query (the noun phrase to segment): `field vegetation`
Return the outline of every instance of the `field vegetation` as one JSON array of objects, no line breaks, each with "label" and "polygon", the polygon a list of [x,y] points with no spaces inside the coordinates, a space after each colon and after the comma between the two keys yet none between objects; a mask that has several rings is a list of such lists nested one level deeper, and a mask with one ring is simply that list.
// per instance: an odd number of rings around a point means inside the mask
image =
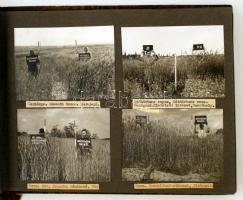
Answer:
[{"label": "field vegetation", "polygon": [[205,138],[199,139],[197,136],[193,135],[190,129],[190,122],[188,122],[188,126],[181,127],[174,124],[161,121],[152,121],[142,126],[136,124],[135,119],[127,114],[123,117],[123,130],[124,134],[123,143],[123,180],[136,181],[141,181],[146,170],[146,168],[150,167],[152,179],[159,181],[219,181],[223,170],[223,140],[222,129],[211,134]]},{"label": "field vegetation", "polygon": [[81,155],[79,151],[77,155],[76,153],[75,142],[74,138],[54,137],[49,135],[47,138],[47,145],[39,144],[32,144],[28,135],[18,135],[19,171],[19,175],[21,180],[26,181],[84,181],[101,182],[105,182],[110,180],[110,140],[106,139],[92,139],[92,146],[91,154],[85,155]]},{"label": "field vegetation", "polygon": [[17,100],[69,100],[77,100],[81,99],[85,100],[96,99],[107,99],[114,98],[114,50],[112,45],[93,45],[88,46],[92,56],[91,60],[87,62],[81,61],[78,60],[78,56],[74,47],[69,46],[59,47],[42,47],[39,56],[41,66],[39,76],[35,78],[28,74],[27,66],[25,58],[30,49],[36,49],[32,47],[16,47],[15,52],[16,85]]},{"label": "field vegetation", "polygon": [[196,55],[185,55],[177,56],[177,87],[175,90],[175,79],[174,60],[174,56],[159,56],[158,61],[149,62],[145,59],[141,58],[138,59],[134,58],[123,57],[124,81],[124,85],[125,91],[129,93],[132,98],[172,98],[204,97],[224,97],[225,88],[224,71],[224,55],[216,52],[205,52],[207,53]]}]

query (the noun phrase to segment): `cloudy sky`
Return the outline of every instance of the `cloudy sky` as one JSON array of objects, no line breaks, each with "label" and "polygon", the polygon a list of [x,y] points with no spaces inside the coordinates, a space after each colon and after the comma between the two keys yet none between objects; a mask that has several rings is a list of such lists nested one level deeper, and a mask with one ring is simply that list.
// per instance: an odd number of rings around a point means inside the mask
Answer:
[{"label": "cloudy sky", "polygon": [[186,127],[190,128],[192,116],[197,115],[207,115],[208,124],[211,130],[215,130],[223,128],[223,109],[154,109],[134,110],[128,109],[123,111],[124,114],[123,117],[130,116],[135,118],[136,115],[143,115],[148,116],[151,121],[159,121],[170,124],[171,125],[175,124],[177,128],[178,127]]},{"label": "cloudy sky", "polygon": [[45,28],[14,28],[15,36],[15,46],[36,46],[39,40],[42,46],[55,46],[74,45],[76,39],[79,45],[86,44],[114,44],[114,30],[113,26],[91,26],[89,27],[67,27]]},{"label": "cloudy sky", "polygon": [[58,128],[62,129],[62,128],[75,120],[75,122],[79,129],[85,128],[91,131],[91,133],[97,133],[100,138],[110,138],[110,114],[109,109],[102,109],[98,108],[86,109],[69,108],[61,109],[18,109],[17,113],[18,121],[18,131],[20,132],[25,131],[31,133],[38,131],[42,127],[46,118],[47,126],[47,130],[50,131],[53,126],[58,125]]},{"label": "cloudy sky", "polygon": [[142,46],[147,44],[148,45],[154,45],[155,53],[164,54],[180,54],[186,52],[190,54],[192,50],[192,45],[194,44],[203,43],[207,51],[211,50],[221,52],[219,53],[224,53],[224,41],[223,26],[219,25],[215,26],[177,26],[153,27],[130,27],[122,28],[122,44],[123,52],[130,53],[134,53],[136,52],[140,54],[142,51]]}]

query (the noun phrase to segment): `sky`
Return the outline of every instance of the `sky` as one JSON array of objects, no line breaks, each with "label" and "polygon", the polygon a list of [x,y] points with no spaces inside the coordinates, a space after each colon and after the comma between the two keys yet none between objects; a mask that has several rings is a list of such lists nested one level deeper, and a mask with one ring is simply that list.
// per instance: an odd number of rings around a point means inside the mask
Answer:
[{"label": "sky", "polygon": [[42,46],[57,46],[74,45],[76,39],[79,45],[86,44],[114,44],[114,26],[92,26],[88,27],[70,27],[36,28],[14,28],[15,36],[15,46],[37,46],[39,40]]},{"label": "sky", "polygon": [[23,131],[33,134],[34,132],[38,132],[40,128],[44,127],[44,121],[46,118],[46,127],[49,132],[53,126],[58,125],[58,128],[62,129],[62,128],[75,120],[78,130],[85,128],[89,130],[92,134],[95,133],[101,138],[110,138],[110,114],[109,109],[94,108],[90,109],[86,108],[82,109],[72,108],[66,108],[62,109],[58,108],[59,109],[18,109],[17,112],[18,123],[17,124],[19,133]]},{"label": "sky", "polygon": [[180,26],[148,27],[126,27],[122,28],[122,48],[123,52],[130,54],[136,53],[140,54],[142,51],[142,45],[154,45],[154,49],[155,53],[162,54],[176,54],[180,55],[182,53],[187,52],[187,54],[191,54],[193,44],[199,44],[203,43],[207,52],[211,50],[216,51],[224,54],[224,40],[223,25],[212,25],[210,26]]},{"label": "sky", "polygon": [[186,127],[190,128],[192,116],[197,115],[207,115],[208,124],[211,130],[215,131],[215,130],[223,128],[223,109],[150,109],[136,110],[132,110],[126,109],[128,110],[123,110],[124,115],[122,116],[125,117],[129,115],[135,118],[136,115],[143,115],[148,116],[150,121],[157,121],[157,120],[162,122],[169,123],[172,127],[174,123],[177,127]]}]

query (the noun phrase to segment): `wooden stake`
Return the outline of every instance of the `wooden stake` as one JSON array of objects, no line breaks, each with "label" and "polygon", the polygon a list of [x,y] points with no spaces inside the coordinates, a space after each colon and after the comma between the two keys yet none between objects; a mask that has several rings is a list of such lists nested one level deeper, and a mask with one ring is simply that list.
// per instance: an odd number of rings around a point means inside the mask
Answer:
[{"label": "wooden stake", "polygon": [[74,119],[74,128],[75,140],[75,148],[77,146],[76,141],[76,124]]},{"label": "wooden stake", "polygon": [[174,63],[175,69],[174,67],[175,71],[175,91],[177,91],[177,57],[175,53],[174,56]]},{"label": "wooden stake", "polygon": [[37,54],[39,54],[41,46],[40,41],[38,41],[38,49]]},{"label": "wooden stake", "polygon": [[76,52],[77,53],[78,53],[78,49],[77,40],[75,40]]}]

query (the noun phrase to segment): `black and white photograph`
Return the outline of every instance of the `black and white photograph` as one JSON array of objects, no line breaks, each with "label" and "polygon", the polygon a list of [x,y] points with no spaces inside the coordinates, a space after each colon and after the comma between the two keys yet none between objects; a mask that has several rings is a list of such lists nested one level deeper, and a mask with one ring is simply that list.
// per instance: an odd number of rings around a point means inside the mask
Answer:
[{"label": "black and white photograph", "polygon": [[18,101],[33,100],[90,100],[115,99],[114,72],[114,26],[92,26],[88,27],[62,27],[40,28],[14,28],[15,46],[16,93]]},{"label": "black and white photograph", "polygon": [[122,42],[124,91],[132,98],[223,98],[225,94],[224,61],[224,29],[222,25],[211,25],[207,26],[174,26],[152,27],[122,27]]},{"label": "black and white photograph", "polygon": [[217,182],[221,180],[223,173],[223,109],[145,109],[141,110],[129,109],[124,109],[122,114],[123,124],[123,153],[122,176],[122,181],[134,181],[145,182],[149,181],[188,182]]},{"label": "black and white photograph", "polygon": [[69,108],[59,109],[17,109],[17,116],[18,158],[18,168],[20,180],[25,181],[79,181],[102,182],[110,182],[110,113],[109,109],[103,108],[81,109]]}]

